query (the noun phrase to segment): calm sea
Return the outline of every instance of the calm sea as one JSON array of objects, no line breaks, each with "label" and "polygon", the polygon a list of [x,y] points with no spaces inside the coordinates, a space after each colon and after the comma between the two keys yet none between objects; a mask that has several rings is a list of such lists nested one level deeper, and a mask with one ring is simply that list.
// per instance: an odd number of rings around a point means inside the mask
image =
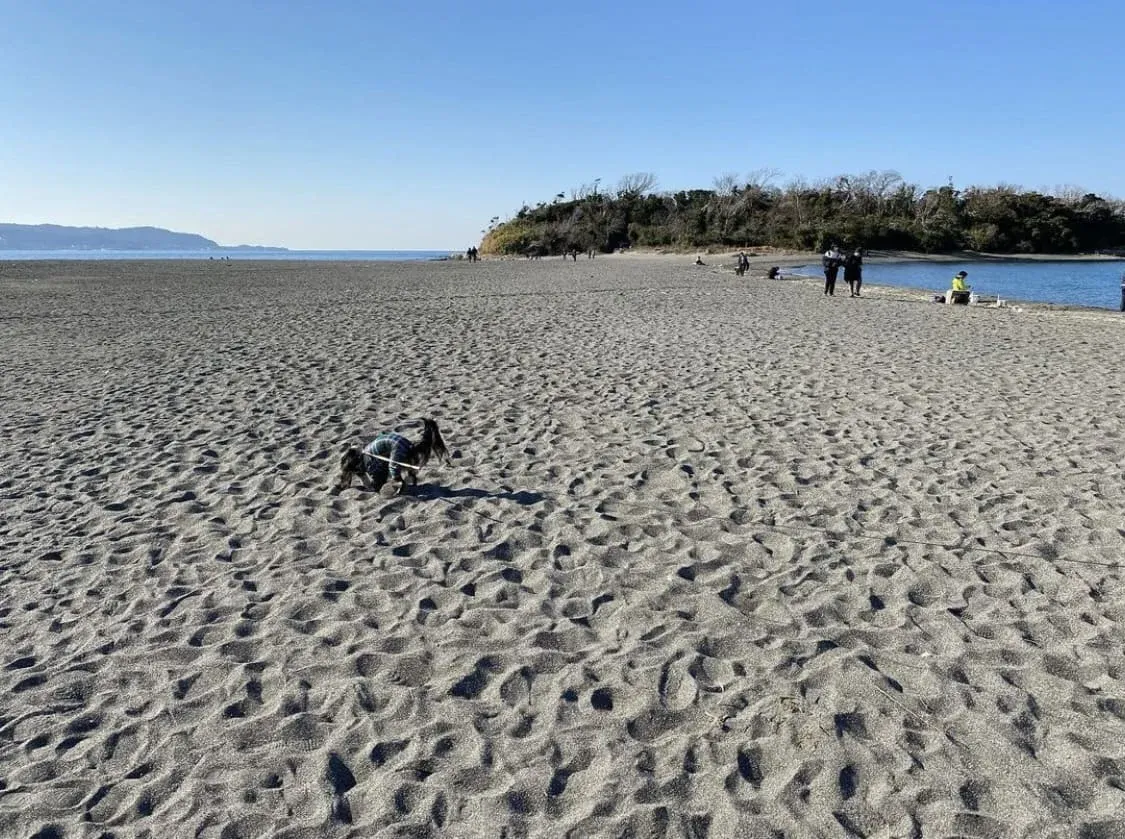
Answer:
[{"label": "calm sea", "polygon": [[[950,287],[952,276],[962,269],[968,273],[967,283],[978,293],[1000,296],[1005,299],[1119,309],[1121,300],[1121,283],[1125,260],[1091,262],[1068,261],[1050,262],[995,262],[933,263],[917,262],[869,264],[863,267],[863,281],[876,284],[944,291]],[[797,269],[800,273],[816,276],[822,275],[820,265]]]},{"label": "calm sea", "polygon": [[228,258],[232,260],[356,261],[419,261],[444,259],[456,252],[447,250],[361,251],[313,251],[291,250],[278,251],[264,250],[229,251],[178,251],[92,250],[23,251],[17,250],[0,250],[0,260],[203,260]]}]

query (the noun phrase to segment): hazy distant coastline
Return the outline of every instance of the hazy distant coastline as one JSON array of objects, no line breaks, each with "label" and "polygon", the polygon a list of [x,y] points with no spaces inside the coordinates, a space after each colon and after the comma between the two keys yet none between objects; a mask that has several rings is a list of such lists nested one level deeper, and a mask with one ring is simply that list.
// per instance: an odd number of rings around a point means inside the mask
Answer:
[{"label": "hazy distant coastline", "polygon": [[31,225],[0,223],[0,251],[61,251],[65,250],[86,251],[111,250],[134,251],[209,251],[222,252],[267,250],[272,251],[286,251],[284,247],[249,245],[223,246],[198,234],[176,232],[156,227],[136,227],[115,229],[96,227],[75,227],[49,224]]}]

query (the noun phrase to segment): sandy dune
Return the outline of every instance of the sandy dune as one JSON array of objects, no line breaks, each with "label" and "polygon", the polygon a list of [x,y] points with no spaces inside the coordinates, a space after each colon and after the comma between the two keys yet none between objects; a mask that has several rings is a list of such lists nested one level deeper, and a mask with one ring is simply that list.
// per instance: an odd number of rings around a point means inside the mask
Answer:
[{"label": "sandy dune", "polygon": [[[395,264],[209,263],[0,263],[0,836],[9,837],[706,837],[1125,837],[1125,587],[1122,570],[1124,320],[1112,313],[983,310],[927,305],[901,290],[871,288],[866,299],[822,298],[817,282],[738,280],[729,269],[634,258],[576,261]],[[413,497],[328,492],[340,448],[427,413],[440,420],[455,466],[427,468]]]}]

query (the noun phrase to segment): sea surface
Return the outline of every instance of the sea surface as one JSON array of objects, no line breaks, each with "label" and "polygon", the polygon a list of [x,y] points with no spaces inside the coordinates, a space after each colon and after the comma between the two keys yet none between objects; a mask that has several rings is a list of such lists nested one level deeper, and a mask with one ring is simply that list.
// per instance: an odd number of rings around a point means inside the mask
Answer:
[{"label": "sea surface", "polygon": [[[978,293],[998,296],[1005,299],[1116,309],[1120,308],[1122,275],[1125,270],[1125,260],[1101,261],[1046,261],[1028,262],[974,261],[937,263],[915,262],[865,264],[863,270],[864,283],[944,291],[950,287],[953,275],[962,269],[968,273],[967,284]],[[793,270],[812,276],[823,276],[820,264]],[[838,287],[846,288],[841,271]]]},{"label": "sea surface", "polygon": [[305,250],[185,251],[167,250],[69,250],[0,250],[0,260],[218,260],[222,259],[237,260],[351,261],[419,261],[445,259],[458,252],[449,250],[392,250],[358,251],[330,250],[323,251]]}]

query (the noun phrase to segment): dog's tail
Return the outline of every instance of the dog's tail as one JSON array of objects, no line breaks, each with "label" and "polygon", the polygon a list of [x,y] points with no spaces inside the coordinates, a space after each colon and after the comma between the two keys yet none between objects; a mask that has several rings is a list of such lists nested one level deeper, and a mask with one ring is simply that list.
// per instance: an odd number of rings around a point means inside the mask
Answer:
[{"label": "dog's tail", "polygon": [[451,460],[437,423],[432,418],[422,418],[423,428],[422,439],[415,448],[418,466],[425,465],[432,455],[440,461],[449,466]]}]

